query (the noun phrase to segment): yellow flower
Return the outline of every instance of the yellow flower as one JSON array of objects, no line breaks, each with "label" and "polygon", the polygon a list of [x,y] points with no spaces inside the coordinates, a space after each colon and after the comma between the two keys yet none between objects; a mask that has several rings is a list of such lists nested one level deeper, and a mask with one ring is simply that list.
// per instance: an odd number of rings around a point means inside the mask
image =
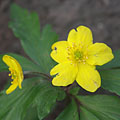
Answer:
[{"label": "yellow flower", "polygon": [[107,44],[101,43],[94,43],[93,45],[93,40],[92,33],[90,29],[84,26],[78,26],[76,30],[74,29],[71,30],[68,36],[68,37],[67,41],[60,41],[53,44],[52,47],[51,57],[58,63],[50,72],[50,75],[57,75],[53,78],[52,83],[53,85],[58,86],[66,86],[73,83],[76,79],[76,81],[80,86],[86,90],[91,92],[95,92],[101,85],[101,79],[99,73],[96,69],[96,65],[102,65],[108,62],[114,58],[111,48],[106,45]]},{"label": "yellow flower", "polygon": [[12,57],[7,55],[4,55],[3,57],[3,61],[6,63],[9,68],[9,71],[12,72],[8,75],[12,77],[10,78],[14,80],[10,83],[13,84],[6,90],[6,94],[9,94],[14,91],[17,87],[18,85],[20,89],[22,88],[21,83],[22,85],[23,78],[24,78],[22,69],[18,61]]}]

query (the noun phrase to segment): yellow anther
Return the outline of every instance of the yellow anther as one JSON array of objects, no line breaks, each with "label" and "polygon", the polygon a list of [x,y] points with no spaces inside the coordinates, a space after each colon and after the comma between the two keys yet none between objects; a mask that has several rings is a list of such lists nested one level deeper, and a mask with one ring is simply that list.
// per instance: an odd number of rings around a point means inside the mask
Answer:
[{"label": "yellow anther", "polygon": [[8,76],[11,76],[13,74],[9,73]]}]

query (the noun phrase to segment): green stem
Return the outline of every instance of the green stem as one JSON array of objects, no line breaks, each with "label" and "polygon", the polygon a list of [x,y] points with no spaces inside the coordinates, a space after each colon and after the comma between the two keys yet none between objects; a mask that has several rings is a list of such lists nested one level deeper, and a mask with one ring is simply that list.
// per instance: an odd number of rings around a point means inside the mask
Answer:
[{"label": "green stem", "polygon": [[45,77],[49,79],[50,81],[52,78],[52,77],[44,73],[38,72],[25,71],[24,74],[31,74],[35,75],[35,74],[44,76]]},{"label": "green stem", "polygon": [[69,85],[68,89],[64,89],[64,91],[65,91],[67,96],[70,98],[74,99],[77,105],[79,117],[79,120],[80,120],[80,105],[83,105],[81,103],[76,96],[71,94],[70,92],[69,94],[69,89],[72,87],[70,86]]}]

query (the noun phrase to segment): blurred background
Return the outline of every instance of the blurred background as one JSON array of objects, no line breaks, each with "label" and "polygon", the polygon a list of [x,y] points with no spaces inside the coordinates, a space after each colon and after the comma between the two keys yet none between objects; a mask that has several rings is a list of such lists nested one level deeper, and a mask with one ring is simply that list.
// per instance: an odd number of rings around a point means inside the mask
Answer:
[{"label": "blurred background", "polygon": [[[94,42],[104,42],[115,50],[120,48],[120,0],[0,0],[0,53],[12,52],[20,54],[25,55],[25,54],[20,44],[20,41],[15,37],[14,36],[12,32],[8,27],[8,23],[10,20],[10,5],[14,2],[21,6],[22,7],[27,9],[30,11],[34,11],[38,13],[41,25],[41,29],[45,24],[51,24],[53,28],[59,35],[59,40],[65,40],[70,29],[74,28],[80,25],[84,25],[90,27],[93,32]],[[7,73],[0,73],[0,89],[2,89],[7,80]]]}]

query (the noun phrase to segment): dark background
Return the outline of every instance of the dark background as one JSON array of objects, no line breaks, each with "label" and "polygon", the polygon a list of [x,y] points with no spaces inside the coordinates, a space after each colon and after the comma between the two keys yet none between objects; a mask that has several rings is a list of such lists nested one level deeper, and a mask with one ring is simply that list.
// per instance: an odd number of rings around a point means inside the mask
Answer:
[{"label": "dark background", "polygon": [[[10,9],[10,5],[14,2],[27,9],[30,11],[36,11],[38,14],[40,19],[41,27],[41,28],[46,24],[52,24],[53,28],[59,35],[59,40],[65,40],[70,29],[71,29],[80,25],[85,25],[89,27],[90,27],[93,32],[94,42],[104,42],[115,50],[120,48],[120,0],[0,0],[0,53],[12,52],[17,53],[24,55],[26,55],[25,54],[20,44],[20,41],[16,38],[14,36],[12,32],[8,27],[8,23],[10,20],[10,12],[9,14]],[[5,73],[0,73],[0,89],[2,89],[7,79],[7,74]]]}]

